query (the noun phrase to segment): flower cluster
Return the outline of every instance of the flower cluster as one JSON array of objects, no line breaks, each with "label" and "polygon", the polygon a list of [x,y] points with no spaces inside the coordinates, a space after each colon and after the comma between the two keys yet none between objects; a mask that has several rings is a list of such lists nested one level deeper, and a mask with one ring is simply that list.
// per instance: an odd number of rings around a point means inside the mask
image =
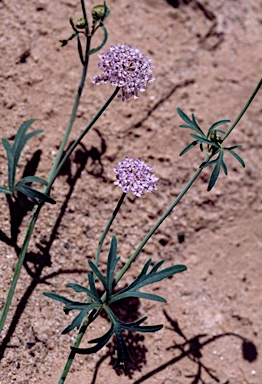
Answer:
[{"label": "flower cluster", "polygon": [[99,68],[103,70],[103,75],[98,75],[93,78],[93,83],[97,84],[110,82],[113,85],[121,88],[121,91],[119,95],[123,101],[127,100],[133,97],[136,99],[138,96],[138,92],[144,92],[148,83],[153,82],[155,79],[151,73],[153,68],[151,64],[151,60],[145,56],[136,48],[131,45],[124,44],[120,44],[116,46],[111,46],[108,51],[98,55],[102,61],[98,64]]},{"label": "flower cluster", "polygon": [[131,191],[134,195],[138,197],[142,196],[146,192],[151,193],[157,187],[157,183],[158,179],[153,173],[153,168],[149,167],[145,162],[140,159],[134,159],[126,157],[123,161],[118,163],[118,166],[114,169],[117,179],[114,184],[121,187],[124,193]]}]

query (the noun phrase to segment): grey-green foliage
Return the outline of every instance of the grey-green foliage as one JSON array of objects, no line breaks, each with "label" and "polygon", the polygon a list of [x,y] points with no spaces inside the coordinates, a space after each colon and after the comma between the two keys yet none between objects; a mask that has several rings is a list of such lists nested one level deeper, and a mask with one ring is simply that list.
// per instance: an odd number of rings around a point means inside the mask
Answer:
[{"label": "grey-green foliage", "polygon": [[55,201],[48,195],[38,191],[28,185],[33,182],[38,183],[42,185],[48,185],[47,181],[43,179],[36,176],[28,176],[23,178],[17,182],[15,181],[18,162],[22,151],[29,140],[36,135],[43,132],[43,130],[38,130],[28,133],[27,132],[28,128],[38,119],[30,119],[29,121],[23,122],[19,128],[14,140],[13,144],[12,146],[7,139],[3,138],[2,142],[7,154],[8,166],[8,189],[4,187],[0,187],[0,192],[3,193],[13,195],[15,191],[21,192],[37,204],[41,201],[50,203],[55,205]]},{"label": "grey-green foliage", "polygon": [[195,140],[185,147],[180,154],[180,156],[184,155],[187,152],[194,147],[199,144],[201,152],[203,151],[203,145],[206,144],[208,153],[211,154],[211,158],[216,155],[218,156],[214,159],[209,161],[201,164],[200,167],[206,167],[214,165],[214,168],[211,175],[208,186],[207,190],[210,191],[215,184],[218,178],[221,167],[226,175],[227,175],[227,167],[224,161],[224,152],[226,151],[230,153],[244,168],[245,164],[243,160],[233,149],[239,148],[243,147],[240,145],[236,145],[229,147],[222,147],[223,140],[223,136],[220,136],[225,134],[225,131],[216,128],[219,126],[230,122],[230,120],[220,120],[212,124],[209,129],[207,135],[202,131],[195,118],[193,113],[191,119],[179,108],[177,108],[177,111],[180,116],[186,123],[179,126],[181,128],[190,129],[197,133],[190,133],[190,136],[194,138]]},{"label": "grey-green foliage", "polygon": [[[146,262],[139,275],[135,278],[133,282],[118,292],[114,292],[115,284],[114,274],[117,264],[120,259],[117,255],[117,240],[113,235],[107,261],[107,265],[106,276],[103,275],[93,262],[89,261],[90,268],[94,272],[88,274],[89,288],[77,284],[71,283],[66,285],[76,292],[85,292],[89,300],[83,303],[68,299],[55,293],[44,292],[44,295],[55,300],[62,302],[65,306],[64,310],[66,314],[73,310],[77,310],[79,313],[73,320],[70,325],[63,330],[63,334],[67,333],[76,328],[80,328],[83,320],[87,314],[95,319],[102,309],[106,312],[111,323],[109,330],[100,337],[89,341],[90,344],[96,344],[88,348],[79,348],[71,347],[76,353],[83,354],[90,354],[98,351],[107,343],[113,334],[115,334],[117,346],[117,354],[118,358],[117,365],[119,366],[125,362],[132,362],[122,334],[123,330],[138,332],[154,332],[161,329],[162,325],[156,325],[146,326],[140,325],[148,318],[146,317],[133,322],[126,323],[117,318],[111,307],[111,303],[132,297],[157,301],[166,302],[163,297],[153,294],[145,292],[140,292],[141,288],[154,283],[158,282],[175,274],[186,270],[186,266],[182,265],[175,265],[159,271],[160,266],[165,262],[162,260],[149,270],[152,260],[150,259]],[[96,288],[94,276],[98,278],[105,288],[106,296],[104,300],[102,300]]]}]

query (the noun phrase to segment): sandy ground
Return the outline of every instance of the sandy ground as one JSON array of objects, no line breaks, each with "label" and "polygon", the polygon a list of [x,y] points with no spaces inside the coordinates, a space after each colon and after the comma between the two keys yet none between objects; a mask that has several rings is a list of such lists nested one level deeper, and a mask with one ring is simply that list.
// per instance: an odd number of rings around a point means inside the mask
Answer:
[{"label": "sandy ground", "polygon": [[[139,99],[123,103],[118,99],[113,102],[79,148],[55,183],[52,194],[57,202],[56,206],[46,205],[40,215],[2,337],[1,356],[1,384],[34,383],[56,384],[77,332],[60,335],[71,318],[64,315],[61,305],[43,296],[43,291],[52,291],[72,297],[72,292],[64,286],[69,282],[87,283],[88,259],[93,259],[99,237],[122,191],[113,185],[114,177],[112,170],[125,156],[140,157],[151,165],[160,179],[157,192],[140,198],[128,196],[111,231],[118,239],[123,264],[159,216],[167,208],[204,158],[196,149],[180,158],[178,153],[191,141],[188,132],[177,127],[182,123],[175,109],[179,107],[189,114],[194,113],[204,131],[218,119],[235,119],[262,76],[262,0],[187,0],[182,1],[148,0],[107,0],[111,13],[106,23],[110,35],[104,51],[112,44],[126,42],[136,46],[153,60],[155,81]],[[260,384],[262,380],[261,346],[262,336],[261,308],[262,228],[261,167],[262,155],[261,112],[261,90],[246,114],[228,140],[228,144],[240,143],[244,146],[239,152],[246,162],[245,170],[232,158],[228,158],[228,176],[221,176],[212,192],[206,192],[210,169],[205,169],[188,193],[145,247],[122,284],[134,278],[149,256],[156,262],[165,258],[166,266],[182,263],[188,266],[188,271],[153,286],[153,291],[167,299],[167,304],[132,300],[121,307],[120,316],[133,320],[146,315],[150,324],[164,324],[164,329],[154,334],[129,334],[127,338],[134,364],[122,372],[113,370],[114,342],[92,356],[77,356],[67,380],[68,384],[134,383],[193,384],[201,383]],[[68,120],[81,72],[74,41],[62,49],[57,40],[69,37],[71,33],[68,17],[81,18],[81,9],[79,0],[41,1],[0,1],[0,55],[1,137],[12,138],[23,121],[36,117],[41,120],[34,124],[34,129],[44,129],[44,133],[27,144],[19,164],[18,177],[27,172],[46,178]],[[0,309],[3,305],[29,220],[32,204],[24,199],[13,205],[11,218],[7,198],[1,194],[0,264]],[[112,92],[110,84],[95,86],[90,79],[101,72],[97,67],[99,60],[95,54],[91,60],[85,89],[70,141],[74,139]],[[82,345],[108,327],[108,320],[102,319],[92,325]],[[7,186],[6,153],[1,145],[0,183]],[[109,241],[108,237],[102,255],[102,265],[105,264]],[[89,11],[96,2],[86,1]],[[93,44],[99,44],[100,34]]]}]

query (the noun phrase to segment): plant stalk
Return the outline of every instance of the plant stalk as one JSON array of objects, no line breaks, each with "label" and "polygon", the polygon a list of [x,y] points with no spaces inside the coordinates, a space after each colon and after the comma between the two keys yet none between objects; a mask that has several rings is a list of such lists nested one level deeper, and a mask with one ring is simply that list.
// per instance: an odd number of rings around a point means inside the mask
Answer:
[{"label": "plant stalk", "polygon": [[256,95],[260,88],[262,84],[262,78],[261,78],[255,89],[252,93],[247,102],[237,117],[233,123],[229,128],[222,138],[223,142],[225,140],[234,128],[238,123],[246,111]]},{"label": "plant stalk", "polygon": [[96,266],[98,266],[99,262],[100,255],[104,240],[115,218],[120,209],[121,206],[125,198],[126,194],[127,193],[122,193],[122,194],[113,213],[110,218],[100,239],[99,242],[96,254],[95,263]]}]

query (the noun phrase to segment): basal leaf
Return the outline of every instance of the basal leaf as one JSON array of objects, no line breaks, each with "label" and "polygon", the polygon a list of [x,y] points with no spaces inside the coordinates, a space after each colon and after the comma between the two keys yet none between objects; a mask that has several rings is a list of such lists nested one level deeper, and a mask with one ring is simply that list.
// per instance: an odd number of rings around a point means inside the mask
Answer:
[{"label": "basal leaf", "polygon": [[12,195],[12,192],[8,189],[0,186],[0,193],[2,193]]},{"label": "basal leaf", "polygon": [[176,265],[167,268],[161,271],[151,275],[151,274],[145,276],[142,281],[135,285],[136,290],[144,286],[158,282],[173,275],[173,274],[180,273],[186,270],[188,268],[184,265]]},{"label": "basal leaf", "polygon": [[205,163],[203,163],[199,166],[205,168],[209,166],[214,165],[217,161],[217,157],[216,159],[209,161]]},{"label": "basal leaf", "polygon": [[183,155],[187,152],[192,148],[198,144],[198,141],[194,141],[191,143],[186,147],[182,150],[179,156],[182,156]]},{"label": "basal leaf", "polygon": [[156,273],[159,268],[163,265],[165,261],[163,260],[162,260],[157,263],[156,264],[151,270],[148,275]]},{"label": "basal leaf", "polygon": [[235,152],[231,149],[226,148],[227,151],[231,153],[231,155],[233,155],[236,159],[242,166],[243,167],[245,167],[245,164],[242,158]]},{"label": "basal leaf", "polygon": [[221,120],[219,121],[218,121],[212,124],[209,129],[208,131],[208,135],[206,136],[210,136],[209,135],[217,126],[225,124],[230,122],[230,120]]},{"label": "basal leaf", "polygon": [[191,126],[192,125],[192,121],[191,120],[182,110],[183,109],[177,108],[177,111],[179,115],[185,122]]},{"label": "basal leaf", "polygon": [[78,348],[71,346],[72,351],[79,354],[88,354],[95,353],[101,349],[109,340],[113,334],[114,332],[114,324],[111,324],[109,331],[99,338],[94,339],[89,341],[89,343],[98,343],[94,346],[89,348]]},{"label": "basal leaf", "polygon": [[75,328],[79,329],[83,320],[87,314],[88,313],[88,309],[86,308],[79,312],[79,313],[73,320],[69,326],[65,328],[62,332],[62,334],[64,334],[68,333]]},{"label": "basal leaf", "polygon": [[55,293],[49,292],[44,292],[43,295],[47,297],[63,303],[63,304],[67,304],[72,302],[72,300],[68,299],[65,297]]},{"label": "basal leaf", "polygon": [[208,186],[207,191],[210,191],[212,189],[216,182],[220,172],[220,168],[221,162],[220,164],[219,159],[217,159],[217,161],[212,173],[211,176]]},{"label": "basal leaf", "polygon": [[96,266],[90,259],[88,262],[90,267],[94,273],[102,283],[107,292],[108,295],[109,293],[109,288],[106,280],[102,274]]},{"label": "basal leaf", "polygon": [[194,114],[192,114],[192,120],[197,131],[201,133],[203,136],[204,134],[197,122],[195,118]]},{"label": "basal leaf", "polygon": [[224,161],[222,160],[221,164],[224,172],[225,174],[226,176],[227,174],[227,167]]},{"label": "basal leaf", "polygon": [[204,137],[199,136],[191,133],[190,136],[191,136],[199,141],[215,147],[218,148],[220,148],[217,144],[209,140]]},{"label": "basal leaf", "polygon": [[160,296],[153,294],[141,292],[134,291],[130,290],[132,291],[128,291],[121,294],[117,294],[113,295],[108,304],[112,304],[114,302],[130,297],[136,297],[150,300],[162,302],[166,303],[166,300]]},{"label": "basal leaf", "polygon": [[28,186],[23,184],[22,183],[21,185],[19,181],[14,188],[14,191],[18,191],[22,193],[32,200],[35,204],[39,204],[39,202],[38,200],[52,204],[56,204],[55,200],[54,200],[49,196]]},{"label": "basal leaf", "polygon": [[70,283],[65,286],[68,287],[74,289],[75,292],[82,292],[86,293],[88,297],[92,298],[93,300],[97,301],[97,296],[93,294],[93,292],[87,288],[78,284],[74,283]]},{"label": "basal leaf", "polygon": [[15,176],[15,172],[16,170],[14,166],[14,157],[13,148],[10,144],[7,139],[3,138],[2,141],[3,146],[6,151],[8,163],[8,184],[10,191],[13,191]]},{"label": "basal leaf", "polygon": [[13,146],[14,160],[14,167],[16,168],[22,150],[26,144],[28,140],[37,134],[43,132],[42,130],[38,130],[30,133],[27,135],[26,133],[28,129],[37,119],[31,119],[27,121],[22,123],[19,128],[17,134],[16,134]]},{"label": "basal leaf", "polygon": [[88,273],[88,278],[90,289],[92,293],[96,298],[97,301],[100,301],[100,297],[97,291],[95,286],[94,275],[90,273]]},{"label": "basal leaf", "polygon": [[25,184],[35,182],[35,183],[39,183],[43,185],[48,185],[48,182],[46,180],[36,176],[29,176],[22,178],[19,182],[19,184]]},{"label": "basal leaf", "polygon": [[113,236],[111,242],[110,248],[107,261],[107,282],[109,293],[108,291],[109,295],[108,299],[111,296],[113,287],[113,283],[114,273],[116,266],[116,265],[120,258],[116,258],[117,250],[117,241],[115,236]]}]

